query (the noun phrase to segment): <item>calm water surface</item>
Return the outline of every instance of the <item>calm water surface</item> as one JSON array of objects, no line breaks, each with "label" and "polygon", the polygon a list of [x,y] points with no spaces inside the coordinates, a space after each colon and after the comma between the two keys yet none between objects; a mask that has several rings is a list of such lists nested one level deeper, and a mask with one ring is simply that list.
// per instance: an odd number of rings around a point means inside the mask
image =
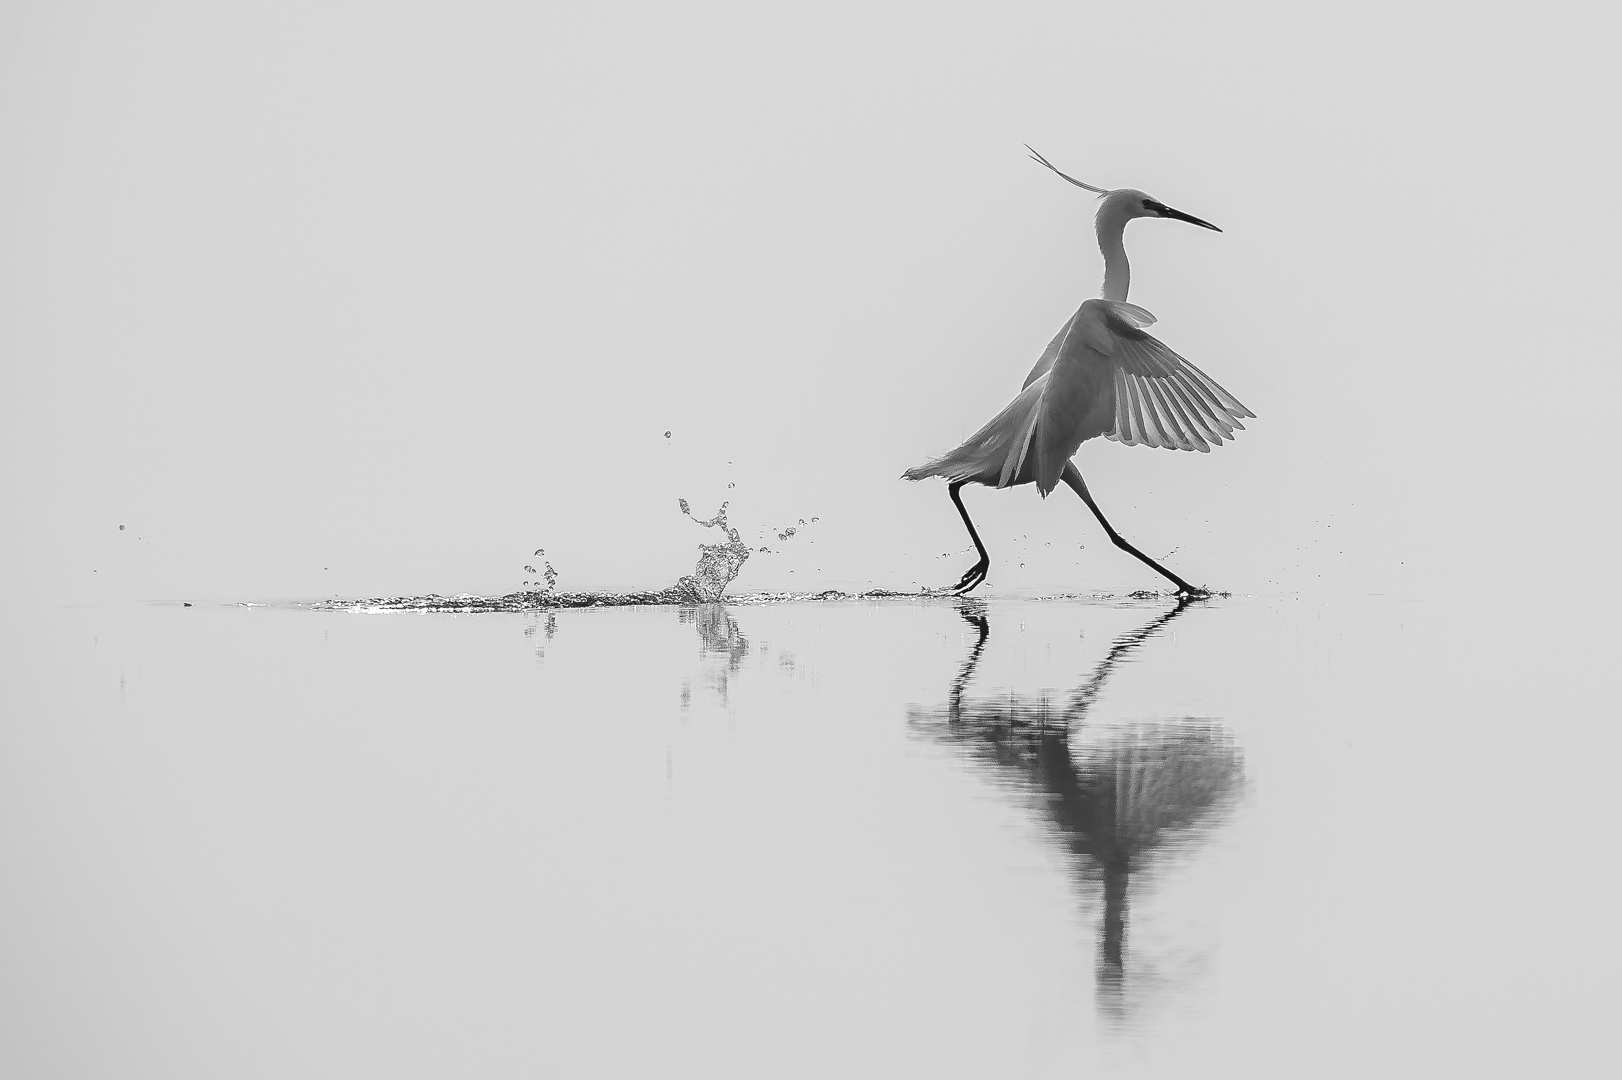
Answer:
[{"label": "calm water surface", "polygon": [[213,605],[44,610],[7,622],[1,779],[0,1076],[63,1077],[1595,1075],[1615,1053],[1616,711],[1602,675],[1611,655],[1603,613],[1526,609],[1483,597],[1456,603],[1234,597],[1178,607],[1165,600],[894,600],[568,610],[535,614],[371,614]]}]

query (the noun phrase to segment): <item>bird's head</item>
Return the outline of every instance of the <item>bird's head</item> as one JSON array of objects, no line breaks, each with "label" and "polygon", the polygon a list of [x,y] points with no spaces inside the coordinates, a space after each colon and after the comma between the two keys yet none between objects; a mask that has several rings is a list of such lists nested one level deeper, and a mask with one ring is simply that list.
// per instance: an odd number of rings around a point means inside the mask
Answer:
[{"label": "bird's head", "polygon": [[1041,155],[1028,146],[1033,158],[1072,184],[1100,195],[1099,220],[1118,219],[1124,221],[1142,217],[1168,218],[1183,221],[1220,232],[1218,227],[1208,222],[1170,207],[1144,192],[1136,189],[1105,189],[1084,183],[1060,171]]},{"label": "bird's head", "polygon": [[1144,192],[1134,189],[1115,189],[1102,197],[1100,209],[1101,216],[1107,210],[1121,214],[1127,219],[1142,217],[1168,218],[1183,221],[1216,231],[1221,231],[1217,226],[1168,206]]}]

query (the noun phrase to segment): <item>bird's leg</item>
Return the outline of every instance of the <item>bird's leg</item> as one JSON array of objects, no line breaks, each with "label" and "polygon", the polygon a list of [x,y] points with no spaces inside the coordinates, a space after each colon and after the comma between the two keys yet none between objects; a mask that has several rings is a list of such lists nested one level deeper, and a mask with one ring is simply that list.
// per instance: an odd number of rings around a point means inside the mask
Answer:
[{"label": "bird's leg", "polygon": [[968,514],[960,496],[960,490],[967,481],[959,481],[949,484],[949,494],[960,514],[980,557],[979,561],[967,571],[956,585],[952,586],[951,591],[965,593],[971,591],[984,581],[989,568],[989,556]]},{"label": "bird's leg", "polygon": [[1096,517],[1115,546],[1131,554],[1176,585],[1179,594],[1196,597],[1209,595],[1207,590],[1194,587],[1137,549],[1116,532],[1104,516],[1089,492],[1082,477],[1073,462],[1067,462],[1062,473],[1062,480],[1076,492]]}]

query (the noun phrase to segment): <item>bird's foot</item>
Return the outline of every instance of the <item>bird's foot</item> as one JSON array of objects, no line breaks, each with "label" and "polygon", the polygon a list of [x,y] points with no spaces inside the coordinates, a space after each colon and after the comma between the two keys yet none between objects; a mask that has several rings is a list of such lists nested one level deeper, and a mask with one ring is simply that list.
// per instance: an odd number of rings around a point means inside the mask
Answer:
[{"label": "bird's foot", "polygon": [[947,591],[959,595],[964,595],[971,591],[984,581],[989,569],[989,559],[983,558],[968,570],[959,581]]}]

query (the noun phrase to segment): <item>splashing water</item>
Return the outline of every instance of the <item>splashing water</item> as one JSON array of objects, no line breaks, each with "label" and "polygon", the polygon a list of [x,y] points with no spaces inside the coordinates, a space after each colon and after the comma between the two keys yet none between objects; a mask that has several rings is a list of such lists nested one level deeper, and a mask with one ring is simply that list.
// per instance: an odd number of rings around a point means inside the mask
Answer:
[{"label": "splashing water", "polygon": [[[771,527],[762,532],[775,532],[778,541],[786,541],[802,533],[805,528],[820,521],[820,517],[813,517],[808,520],[804,518],[798,519],[797,525],[792,525],[781,528]],[[779,550],[769,547],[763,543],[754,550],[763,553],[776,554]]]},{"label": "splashing water", "polygon": [[[560,608],[668,604],[712,604],[721,599],[751,553],[727,518],[729,504],[724,502],[714,517],[704,521],[696,517],[686,499],[679,499],[680,512],[705,528],[720,528],[726,536],[726,543],[699,544],[699,558],[692,574],[684,575],[672,586],[655,591],[566,593],[557,591],[558,573],[537,547],[530,562],[523,565],[524,573],[540,577],[523,580],[520,590],[501,596],[483,596],[472,594],[386,597],[360,600],[325,600],[313,606],[330,610],[407,610],[457,612],[531,611]],[[536,560],[545,570],[537,571]]]},{"label": "splashing water", "polygon": [[[752,552],[777,553],[765,544],[752,548],[743,543],[739,531],[728,522],[729,503],[724,502],[712,519],[697,519],[686,499],[679,499],[679,510],[703,528],[721,528],[727,542],[699,545],[699,559],[692,573],[681,577],[674,585],[658,590],[615,592],[562,592],[556,587],[560,576],[538,547],[523,568],[529,576],[519,590],[496,597],[465,593],[449,596],[437,594],[325,600],[310,605],[320,610],[381,611],[415,611],[457,613],[494,612],[530,612],[567,608],[609,606],[713,604],[724,599],[728,604],[761,604],[816,601],[914,599],[958,600],[949,590],[927,589],[906,592],[880,588],[852,591],[833,589],[799,592],[764,592],[726,596],[726,590],[737,577]],[[760,533],[775,533],[779,542],[802,539],[819,518],[800,519],[793,525],[761,529]],[[1083,598],[1094,599],[1121,599],[1106,593],[1058,593],[1043,599]],[[1171,595],[1142,590],[1130,594],[1131,600],[1170,599]]]},{"label": "splashing water", "polygon": [[683,576],[670,591],[687,598],[687,602],[712,602],[720,600],[727,587],[741,570],[750,555],[750,549],[742,543],[739,533],[727,523],[728,502],[723,502],[716,515],[708,520],[699,520],[692,512],[686,499],[678,499],[680,511],[704,528],[719,527],[728,538],[725,544],[701,544],[699,561],[692,574]]},{"label": "splashing water", "polygon": [[[539,594],[550,594],[556,591],[557,573],[550,563],[543,559],[542,564],[544,568],[544,586],[541,579],[523,581],[522,589]],[[535,575],[540,573],[535,566],[526,564],[523,569],[526,574]],[[534,553],[534,558],[540,558],[544,556],[544,549],[537,548]]]}]

